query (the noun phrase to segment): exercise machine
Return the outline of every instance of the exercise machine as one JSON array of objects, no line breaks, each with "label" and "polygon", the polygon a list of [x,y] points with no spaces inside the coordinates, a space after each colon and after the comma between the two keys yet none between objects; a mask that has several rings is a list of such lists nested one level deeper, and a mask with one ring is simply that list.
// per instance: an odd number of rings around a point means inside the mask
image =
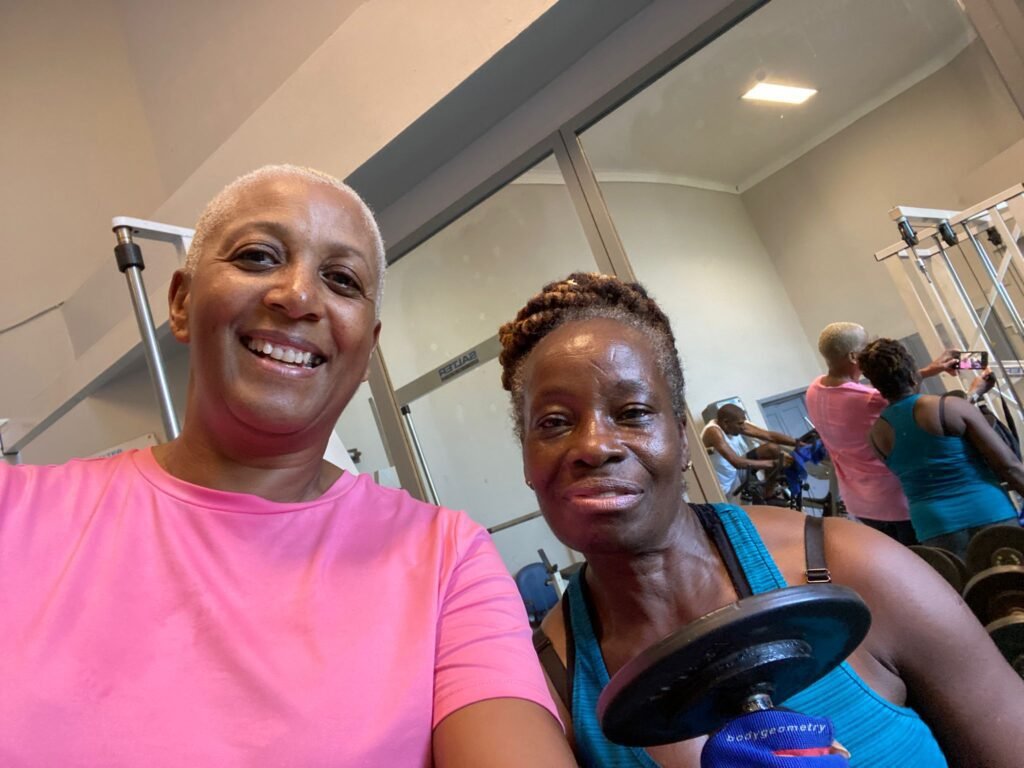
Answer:
[{"label": "exercise machine", "polygon": [[[996,395],[1002,394],[1018,423],[1024,414],[1024,262],[1021,247],[1021,228],[1024,223],[1024,185],[1018,184],[963,211],[956,211],[899,206],[889,211],[901,239],[874,254],[887,269],[931,357],[937,357],[946,349],[984,351],[997,380]],[[944,376],[941,385],[955,388]]]}]

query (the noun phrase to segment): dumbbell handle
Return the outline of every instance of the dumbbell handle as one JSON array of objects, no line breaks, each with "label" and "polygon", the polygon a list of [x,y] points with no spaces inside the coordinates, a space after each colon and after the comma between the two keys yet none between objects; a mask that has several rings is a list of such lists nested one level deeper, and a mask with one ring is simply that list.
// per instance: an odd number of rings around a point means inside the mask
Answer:
[{"label": "dumbbell handle", "polygon": [[741,706],[742,713],[745,714],[757,711],[772,709],[774,705],[770,696],[765,693],[755,693],[746,698],[743,702]]}]

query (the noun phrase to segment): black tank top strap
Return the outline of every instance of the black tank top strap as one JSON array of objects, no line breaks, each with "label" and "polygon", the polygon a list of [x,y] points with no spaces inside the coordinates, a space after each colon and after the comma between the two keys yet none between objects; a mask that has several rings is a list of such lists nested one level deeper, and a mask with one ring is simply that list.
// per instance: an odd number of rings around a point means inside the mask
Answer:
[{"label": "black tank top strap", "polygon": [[738,598],[742,599],[753,595],[747,576],[736,554],[734,547],[714,506],[710,504],[689,504],[690,508],[694,511],[708,536],[717,549],[737,594]]},{"label": "black tank top strap", "polygon": [[[575,664],[575,642],[572,621],[572,614],[569,594],[565,593],[562,598],[561,603],[566,640],[566,651],[565,682],[563,688],[565,695],[563,700],[567,710],[572,717],[573,687]],[[576,575],[582,585],[586,566],[585,562],[583,566]]]},{"label": "black tank top strap", "polygon": [[[533,636],[533,643],[541,664],[551,683],[571,717],[572,709],[573,684],[575,665],[575,644],[570,596],[567,590],[560,600],[560,607],[562,612],[566,644],[566,663],[563,665],[556,652],[550,639],[543,629],[538,627]],[[572,578],[580,578],[580,585],[585,591],[585,583],[583,579],[586,563],[582,567]]]}]

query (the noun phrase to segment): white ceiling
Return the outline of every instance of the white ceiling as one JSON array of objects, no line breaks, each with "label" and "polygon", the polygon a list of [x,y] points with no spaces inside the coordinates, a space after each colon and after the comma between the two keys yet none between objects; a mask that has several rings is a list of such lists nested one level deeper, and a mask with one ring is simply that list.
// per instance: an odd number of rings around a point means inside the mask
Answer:
[{"label": "white ceiling", "polygon": [[[742,192],[947,63],[973,39],[974,33],[956,0],[774,0],[584,132],[581,140],[593,167],[603,179],[652,179]],[[741,101],[740,96],[760,79],[819,89],[819,93],[799,107]]]},{"label": "white ceiling", "polygon": [[[166,191],[172,192],[264,102],[365,0],[226,0],[211,3],[204,0],[113,0],[123,31],[131,64],[153,136],[153,143]],[[282,115],[283,120],[297,119],[295,115]]]}]

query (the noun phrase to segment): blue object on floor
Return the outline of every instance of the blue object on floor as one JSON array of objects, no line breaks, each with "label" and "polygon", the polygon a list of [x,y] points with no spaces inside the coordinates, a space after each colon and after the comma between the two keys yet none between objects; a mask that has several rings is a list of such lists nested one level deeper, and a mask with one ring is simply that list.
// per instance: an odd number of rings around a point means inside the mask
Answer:
[{"label": "blue object on floor", "polygon": [[519,570],[515,576],[515,581],[526,607],[531,626],[537,626],[546,614],[559,600],[553,587],[548,582],[548,574],[545,567],[541,562],[528,564]]}]

